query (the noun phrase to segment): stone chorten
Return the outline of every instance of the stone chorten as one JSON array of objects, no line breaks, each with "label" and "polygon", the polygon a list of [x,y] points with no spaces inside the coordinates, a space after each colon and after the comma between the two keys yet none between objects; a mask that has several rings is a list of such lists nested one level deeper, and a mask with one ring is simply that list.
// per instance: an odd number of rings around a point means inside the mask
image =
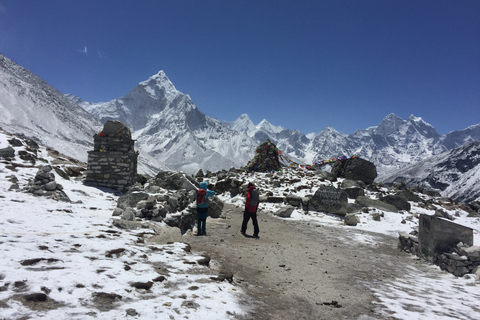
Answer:
[{"label": "stone chorten", "polygon": [[268,139],[258,146],[256,150],[254,158],[247,164],[247,171],[252,172],[270,172],[279,170],[282,166],[279,160],[279,153],[278,149],[273,142]]},{"label": "stone chorten", "polygon": [[131,131],[127,126],[118,121],[107,121],[102,131],[94,136],[94,150],[88,152],[87,176],[85,182],[89,184],[120,190],[124,190],[136,182],[137,172],[137,163],[138,153],[134,149],[134,141],[131,137]]}]

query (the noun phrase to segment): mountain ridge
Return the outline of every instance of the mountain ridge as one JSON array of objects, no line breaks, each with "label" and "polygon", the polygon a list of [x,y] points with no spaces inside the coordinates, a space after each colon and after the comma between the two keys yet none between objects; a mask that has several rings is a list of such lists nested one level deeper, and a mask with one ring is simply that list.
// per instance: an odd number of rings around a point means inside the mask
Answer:
[{"label": "mountain ridge", "polygon": [[[191,154],[207,156],[206,149],[210,149],[218,154],[216,164],[221,166],[216,169],[228,169],[229,164],[238,167],[244,166],[253,155],[256,146],[269,138],[286,155],[298,163],[311,164],[317,161],[345,155],[349,156],[356,155],[363,157],[375,163],[381,174],[401,168],[429,156],[435,155],[473,141],[480,139],[480,124],[458,131],[453,131],[445,135],[438,134],[433,126],[413,114],[405,120],[392,113],[388,115],[376,126],[357,130],[352,134],[344,134],[331,127],[327,127],[315,134],[306,135],[298,130],[292,130],[273,125],[264,119],[256,126],[246,113],[231,122],[223,122],[202,113],[194,104],[190,97],[178,91],[168,78],[163,70],[146,80],[141,82],[125,96],[107,103],[89,104],[88,110],[94,109],[94,113],[101,121],[110,120],[119,120],[132,127],[134,134],[145,149],[157,155],[163,152],[168,156],[162,156],[163,161],[178,170],[183,170],[187,167],[208,170],[212,169],[211,165],[194,157],[183,156],[177,151],[173,157],[170,148],[176,149],[181,148],[173,142],[166,147],[158,148],[154,146],[164,145],[159,142],[160,137],[156,133],[157,139],[140,137],[143,135],[161,131],[165,137],[178,141],[185,141],[177,137],[181,132],[175,132],[177,127],[183,127],[182,135],[190,136],[189,148],[197,150]],[[233,143],[241,148],[235,152],[228,148],[223,150],[222,145],[228,144],[234,139],[232,135],[243,142]],[[218,133],[208,137],[207,132]],[[157,109],[152,108],[149,103],[154,103]],[[152,123],[147,123],[150,116]],[[212,138],[217,143],[210,143]],[[185,122],[189,127],[182,126]]]},{"label": "mountain ridge", "polygon": [[419,117],[412,115],[405,120],[392,113],[388,115],[376,126],[357,130],[352,134],[344,134],[329,126],[314,134],[305,135],[298,130],[292,130],[270,124],[265,118],[256,126],[246,114],[240,115],[235,121],[228,123],[208,116],[199,110],[188,95],[177,90],[164,72],[160,71],[148,79],[141,82],[124,96],[107,102],[95,103],[87,102],[70,94],[64,95],[37,76],[0,54],[0,84],[3,90],[0,100],[1,115],[0,126],[13,133],[19,133],[33,138],[69,156],[85,161],[87,153],[93,146],[93,134],[101,130],[102,122],[109,120],[120,120],[131,128],[133,137],[137,139],[136,147],[140,152],[139,166],[149,169],[143,171],[152,174],[158,169],[172,169],[194,174],[199,170],[214,171],[245,166],[253,157],[256,147],[267,139],[275,143],[284,155],[301,164],[312,164],[317,160],[356,155],[375,163],[380,177],[385,177],[391,172],[419,162],[425,159],[471,143],[480,139],[480,123],[443,135],[438,134],[434,127]]}]

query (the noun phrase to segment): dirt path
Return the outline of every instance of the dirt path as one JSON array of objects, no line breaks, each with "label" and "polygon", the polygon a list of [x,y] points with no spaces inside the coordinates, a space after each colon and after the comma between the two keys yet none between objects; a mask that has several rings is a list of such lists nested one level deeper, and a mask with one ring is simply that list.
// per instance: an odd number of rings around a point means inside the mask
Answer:
[{"label": "dirt path", "polygon": [[[223,211],[227,213],[228,219],[207,219],[207,237],[184,236],[194,251],[207,253],[220,264],[212,267],[220,271],[233,273],[235,283],[243,287],[254,300],[250,302],[256,308],[247,319],[377,319],[372,311],[374,298],[368,288],[369,284],[395,275],[399,263],[404,264],[405,254],[396,249],[395,239],[374,235],[383,238],[378,243],[387,243],[382,245],[360,244],[352,239],[356,233],[362,231],[348,232],[347,227],[343,230],[318,224],[278,218],[268,214],[259,212],[260,239],[245,237],[240,233],[242,218],[242,209],[227,204]],[[253,227],[250,221],[247,234],[252,234]]]}]

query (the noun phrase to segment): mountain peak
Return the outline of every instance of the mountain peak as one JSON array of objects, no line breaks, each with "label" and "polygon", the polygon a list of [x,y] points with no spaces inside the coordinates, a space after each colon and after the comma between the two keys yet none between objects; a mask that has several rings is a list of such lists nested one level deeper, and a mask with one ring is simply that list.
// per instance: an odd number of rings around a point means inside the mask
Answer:
[{"label": "mountain peak", "polygon": [[156,98],[161,97],[165,97],[168,101],[172,101],[178,94],[179,92],[168,78],[163,70],[160,70],[158,73],[152,76],[148,79],[139,83],[138,88],[143,89],[151,96]]},{"label": "mountain peak", "polygon": [[265,119],[264,119],[256,126],[257,130],[264,129],[262,130],[268,131],[273,133],[277,133],[283,131],[284,129],[283,127],[279,126],[275,126],[270,123]]},{"label": "mountain peak", "polygon": [[242,115],[232,122],[228,124],[229,128],[239,132],[252,132],[255,128],[255,126],[247,114],[242,114]]},{"label": "mountain peak", "polygon": [[374,131],[376,135],[377,134],[385,137],[397,131],[406,121],[401,118],[393,113],[391,113],[384,118]]}]

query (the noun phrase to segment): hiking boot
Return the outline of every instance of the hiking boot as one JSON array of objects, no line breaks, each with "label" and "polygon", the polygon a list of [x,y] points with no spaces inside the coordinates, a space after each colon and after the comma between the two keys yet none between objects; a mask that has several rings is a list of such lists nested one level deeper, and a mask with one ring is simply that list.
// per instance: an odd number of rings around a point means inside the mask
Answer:
[{"label": "hiking boot", "polygon": [[256,239],[257,239],[261,238],[257,235],[252,236]]}]

